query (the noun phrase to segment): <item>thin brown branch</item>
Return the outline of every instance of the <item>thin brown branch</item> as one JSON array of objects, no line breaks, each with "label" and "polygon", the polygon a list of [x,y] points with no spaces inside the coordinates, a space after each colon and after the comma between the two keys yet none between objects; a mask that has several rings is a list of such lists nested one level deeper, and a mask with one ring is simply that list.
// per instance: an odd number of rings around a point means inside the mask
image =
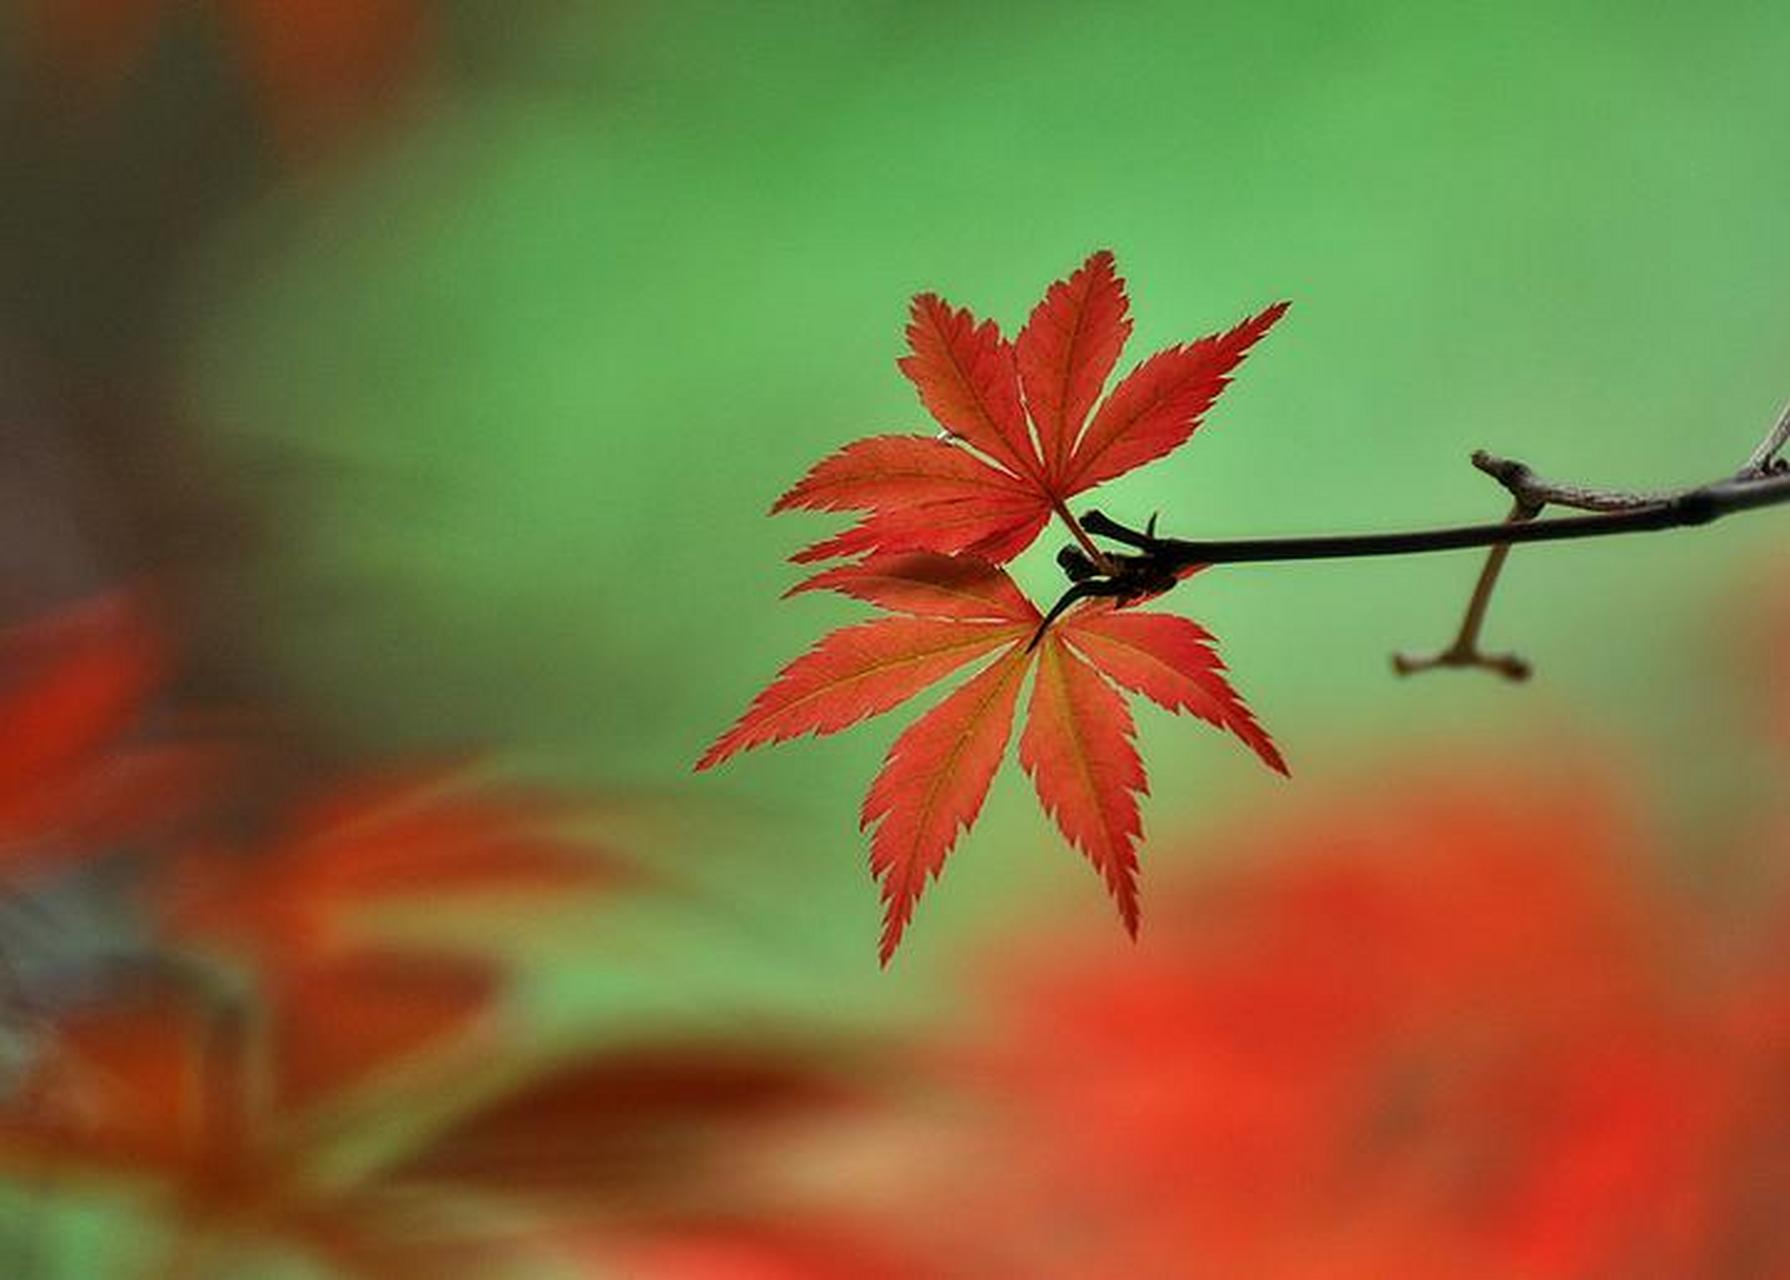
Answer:
[{"label": "thin brown branch", "polygon": [[[1698,492],[1698,486],[1658,491],[1624,491],[1544,480],[1525,464],[1480,450],[1471,455],[1473,466],[1497,480],[1511,495],[1515,504],[1506,522],[1519,523],[1535,519],[1549,504],[1593,512],[1628,512],[1664,506]],[[1480,668],[1520,682],[1532,673],[1531,663],[1515,653],[1486,654],[1479,646],[1479,637],[1490,602],[1508,556],[1510,543],[1500,543],[1491,549],[1470,597],[1456,638],[1445,648],[1430,655],[1394,654],[1391,662],[1397,675],[1407,675],[1440,668]],[[1790,405],[1786,407],[1731,481],[1745,484],[1783,473],[1787,465],[1780,455],[1790,437]]]},{"label": "thin brown branch", "polygon": [[[1479,639],[1491,598],[1509,553],[1510,543],[1501,543],[1491,548],[1476,583],[1455,639],[1444,649],[1425,655],[1397,652],[1392,657],[1393,671],[1402,676],[1438,668],[1476,667],[1488,670],[1514,681],[1526,680],[1533,670],[1527,661],[1515,653],[1487,654],[1479,648]],[[1518,500],[1507,517],[1507,523],[1519,523],[1534,519],[1541,509]]]},{"label": "thin brown branch", "polygon": [[[1442,667],[1479,667],[1519,680],[1528,674],[1528,664],[1514,654],[1485,655],[1478,646],[1490,602],[1513,544],[1560,541],[1699,526],[1742,511],[1790,503],[1790,464],[1781,455],[1790,444],[1790,407],[1785,410],[1740,470],[1715,482],[1664,491],[1636,492],[1548,481],[1523,463],[1482,452],[1473,455],[1474,465],[1494,478],[1511,494],[1515,505],[1505,522],[1376,533],[1222,540],[1189,540],[1157,537],[1153,526],[1137,531],[1097,511],[1085,511],[1079,523],[1084,533],[1122,543],[1131,553],[1093,553],[1068,549],[1059,558],[1073,585],[1047,617],[1054,618],[1070,603],[1089,596],[1135,599],[1171,590],[1185,569],[1202,565],[1402,555],[1480,547],[1490,550],[1453,643],[1428,657],[1395,656],[1394,667],[1402,674]],[[1539,515],[1550,504],[1587,513],[1543,519]]]},{"label": "thin brown branch", "polygon": [[1773,427],[1766,435],[1736,478],[1744,478],[1780,473],[1790,466],[1781,455],[1786,445],[1790,443],[1790,405],[1785,405]]},{"label": "thin brown branch", "polygon": [[1519,506],[1528,510],[1531,519],[1550,504],[1584,511],[1603,512],[1629,511],[1664,504],[1700,485],[1653,491],[1633,491],[1598,488],[1543,479],[1524,463],[1479,450],[1470,455],[1473,466],[1498,481],[1510,494]]}]

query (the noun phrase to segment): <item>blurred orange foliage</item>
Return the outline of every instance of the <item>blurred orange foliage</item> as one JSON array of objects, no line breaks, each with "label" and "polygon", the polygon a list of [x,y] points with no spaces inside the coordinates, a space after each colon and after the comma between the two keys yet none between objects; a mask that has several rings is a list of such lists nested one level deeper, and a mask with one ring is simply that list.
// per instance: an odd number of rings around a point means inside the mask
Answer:
[{"label": "blurred orange foliage", "polygon": [[1790,1274],[1790,1091],[1790,957],[1781,946],[1744,949],[1712,913],[1698,913],[1649,880],[1650,842],[1596,778],[1541,779],[1479,760],[1455,770],[1382,773],[1360,795],[1319,806],[1302,820],[1234,841],[1241,869],[1182,891],[1156,932],[1135,949],[1062,943],[1003,966],[995,1032],[958,1066],[987,1117],[963,1195],[973,1232],[948,1244],[966,1275],[1069,1276],[1432,1277],[1760,1276]]},{"label": "blurred orange foliage", "polygon": [[[1263,1280],[1587,1280],[1600,1276],[1790,1277],[1790,899],[1718,903],[1669,880],[1668,843],[1610,768],[1555,740],[1547,777],[1482,749],[1461,749],[1448,767],[1391,765],[1275,821],[1219,836],[1223,867],[1156,890],[1167,908],[1137,946],[1057,921],[1010,939],[991,965],[975,1031],[881,1050],[882,1077],[839,1042],[681,1033],[542,1053],[505,1009],[516,959],[451,927],[469,914],[535,921],[556,901],[590,908],[651,883],[600,840],[588,805],[459,769],[420,765],[364,769],[290,800],[256,795],[213,737],[196,746],[169,679],[174,647],[133,595],[83,604],[0,636],[0,872],[15,903],[121,856],[140,869],[128,895],[153,940],[134,968],[93,994],[0,1008],[31,1035],[31,1055],[0,1097],[0,1171],[22,1187],[140,1189],[166,1212],[174,1241],[157,1274],[197,1277],[295,1253],[364,1280],[472,1280],[520,1263],[663,1280],[839,1280],[888,1277],[1246,1276]],[[1768,885],[1787,824],[1764,796],[1725,831]],[[816,1152],[862,1156],[866,1134],[876,1160],[809,1167]]]},{"label": "blurred orange foliage", "polygon": [[209,748],[190,742],[145,741],[140,731],[171,666],[166,641],[135,600],[112,595],[76,606],[0,635],[0,880],[13,881],[89,857],[121,837],[163,824],[198,804],[219,761]]},{"label": "blurred orange foliage", "polygon": [[33,24],[44,62],[89,97],[108,98],[151,56],[159,40],[178,22],[192,23],[234,44],[248,80],[258,89],[277,136],[288,146],[300,149],[326,141],[349,125],[376,112],[423,65],[435,16],[435,7],[412,0],[31,0]]},{"label": "blurred orange foliage", "polygon": [[[182,787],[116,792],[112,779],[141,776],[139,758],[185,758],[168,686],[172,648],[136,599],[114,597],[81,606],[0,637],[0,809],[7,871],[31,870],[12,891],[21,906],[63,867],[87,867],[125,856],[137,869],[128,894],[152,940],[94,993],[29,1001],[9,984],[0,1014],[29,1030],[32,1054],[0,1098],[0,1172],[28,1187],[144,1189],[169,1216],[174,1244],[158,1275],[196,1276],[297,1252],[359,1278],[485,1277],[497,1266],[536,1257],[582,1266],[661,1233],[665,1222],[747,1205],[752,1189],[730,1175],[738,1149],[787,1117],[829,1112],[851,1097],[836,1062],[782,1045],[674,1036],[549,1054],[528,1046],[524,1022],[502,1017],[512,962],[447,923],[491,916],[509,932],[560,900],[588,910],[643,882],[628,861],[590,838],[590,806],[458,769],[414,766],[363,772],[294,804],[257,795],[224,769],[178,775]],[[11,965],[23,940],[0,934],[0,959]],[[164,730],[150,747],[140,742],[150,722]],[[102,879],[79,891],[111,892]]]}]

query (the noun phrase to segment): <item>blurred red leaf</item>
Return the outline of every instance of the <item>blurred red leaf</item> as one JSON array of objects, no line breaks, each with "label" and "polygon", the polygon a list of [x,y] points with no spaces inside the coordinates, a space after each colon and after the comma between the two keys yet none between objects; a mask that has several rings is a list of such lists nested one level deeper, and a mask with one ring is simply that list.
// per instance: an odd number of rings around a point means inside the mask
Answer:
[{"label": "blurred red leaf", "polygon": [[209,1143],[211,1109],[222,1095],[213,1096],[215,1060],[208,1054],[208,1020],[195,1004],[159,997],[134,999],[65,1015],[56,1022],[29,1074],[10,1098],[0,1129],[15,1159],[52,1156],[81,1167],[121,1167],[136,1174],[152,1172],[212,1183],[229,1156]]},{"label": "blurred red leaf", "polygon": [[31,13],[42,53],[51,66],[74,78],[88,94],[109,95],[145,61],[160,38],[178,20],[196,15],[215,24],[239,46],[239,55],[281,139],[291,147],[316,143],[375,110],[419,68],[434,17],[429,6],[410,0],[221,0],[198,6],[187,0],[31,0]]},{"label": "blurred red leaf", "polygon": [[163,980],[142,984],[121,999],[59,1016],[46,1029],[43,1051],[0,1128],[19,1147],[94,1172],[154,1173],[179,1185],[197,1212],[225,1212],[246,1198],[277,1196],[300,1154],[285,1144],[305,1112],[438,1050],[489,1005],[496,984],[485,970],[376,956],[316,964],[297,974],[275,974],[264,986],[229,995],[226,988]]},{"label": "blurred red leaf", "polygon": [[787,1050],[763,1051],[723,1044],[675,1042],[626,1046],[574,1060],[525,1081],[435,1135],[428,1145],[392,1171],[393,1181],[456,1185],[493,1192],[518,1193],[575,1205],[595,1199],[612,1206],[646,1203],[672,1192],[713,1154],[750,1139],[751,1127],[838,1107],[850,1095],[812,1060]]},{"label": "blurred red leaf", "polygon": [[[392,1074],[360,1102],[362,1119],[390,1123],[410,1106],[435,1119],[399,1150],[350,1179],[325,1175],[338,1144],[359,1130],[314,1121],[349,1093],[439,1051],[482,995],[479,973],[458,989],[448,971],[379,972],[358,962],[309,970],[301,983],[271,983],[247,1002],[174,985],[144,989],[136,998],[59,1020],[30,1074],[0,1111],[0,1166],[21,1175],[160,1183],[188,1233],[218,1233],[312,1254],[359,1276],[414,1280],[429,1274],[478,1276],[504,1258],[549,1251],[554,1234],[592,1220],[605,1221],[612,1240],[655,1239],[668,1216],[749,1196],[753,1188],[742,1153],[786,1124],[836,1109],[859,1096],[813,1052],[696,1040],[622,1045],[569,1060],[496,1089],[467,1087],[466,1070]],[[491,1233],[458,1223],[468,1204],[529,1206],[553,1231]],[[754,1218],[740,1239],[784,1240],[784,1230]]]},{"label": "blurred red leaf", "polygon": [[[228,849],[216,832],[239,829],[254,809],[189,769],[191,748],[134,745],[143,705],[165,680],[166,652],[134,603],[119,597],[23,628],[0,640],[0,810],[8,862],[38,866],[51,845],[83,858],[102,850],[90,842],[116,820],[120,837],[143,834],[133,821],[188,800],[212,810],[211,844],[140,864],[169,947],[112,973],[106,985],[32,1020],[32,1053],[0,1102],[0,1167],[32,1184],[151,1186],[175,1219],[168,1274],[182,1274],[220,1240],[252,1257],[303,1254],[355,1276],[393,1280],[483,1276],[523,1258],[545,1258],[557,1237],[459,1222],[469,1200],[514,1211],[532,1197],[568,1221],[591,1216],[596,1195],[605,1213],[662,1218],[725,1181],[719,1145],[842,1097],[825,1066],[796,1052],[693,1041],[600,1053],[491,1089],[503,1075],[491,1015],[503,991],[503,968],[438,926],[447,914],[531,912],[554,900],[614,888],[634,873],[586,838],[591,809],[516,784],[476,783],[460,771],[407,769],[352,780],[274,821],[268,838]],[[394,1127],[396,1150],[361,1151],[366,1134]]]},{"label": "blurred red leaf", "polygon": [[100,748],[112,744],[134,725],[148,699],[166,677],[167,655],[159,636],[147,626],[126,598],[107,596],[13,630],[0,640],[0,755],[0,794],[9,810],[37,789],[53,786],[83,769]]},{"label": "blurred red leaf", "polygon": [[191,857],[170,876],[160,895],[167,919],[178,934],[198,940],[211,939],[294,964],[367,945],[365,924],[373,914],[394,909],[460,905],[498,911],[565,895],[614,887],[632,875],[619,861],[576,833],[578,811],[518,787],[474,784],[449,772],[412,771],[355,781],[295,811],[264,846],[247,855],[215,850]]},{"label": "blurred red leaf", "polygon": [[488,965],[436,955],[420,956],[364,951],[270,971],[267,1008],[274,1016],[267,1029],[276,1104],[294,1111],[325,1101],[393,1067],[422,1058],[464,1032],[491,1010],[502,990],[499,978]]},{"label": "blurred red leaf", "polygon": [[872,1224],[848,1221],[816,1221],[785,1215],[772,1219],[721,1219],[678,1221],[662,1224],[652,1233],[620,1242],[600,1235],[574,1253],[591,1258],[594,1276],[625,1275],[638,1280],[911,1280],[921,1274]]},{"label": "blurred red leaf", "polygon": [[95,599],[21,626],[0,637],[0,876],[30,874],[109,853],[117,841],[188,813],[202,801],[222,765],[222,752],[189,744],[144,741],[136,736],[151,702],[169,676],[170,659],[166,643],[135,597],[116,595]]},{"label": "blurred red leaf", "polygon": [[1790,1161],[1768,1149],[1790,1135],[1782,1088],[1786,1039],[1755,991],[1790,991],[1790,966],[1763,955],[1738,983],[1705,924],[1635,874],[1638,834],[1595,781],[1549,780],[1463,767],[1459,779],[1431,773],[1376,774],[1385,798],[1344,801],[1237,841],[1241,870],[1196,885],[1147,945],[1119,951],[1062,935],[1003,959],[1000,1008],[979,1050],[956,1066],[988,1105],[981,1147],[954,1148],[967,1174],[947,1195],[969,1230],[940,1230],[934,1244],[972,1275],[1180,1275],[1190,1257],[1217,1276],[1296,1277],[1719,1275],[1734,1257],[1790,1259],[1790,1233],[1761,1223],[1761,1195],[1790,1186]]},{"label": "blurred red leaf", "polygon": [[[438,928],[444,911],[504,916],[571,895],[612,888],[630,875],[617,860],[575,834],[579,810],[521,787],[473,784],[453,772],[410,770],[354,780],[295,810],[265,845],[246,854],[212,848],[172,864],[153,892],[171,935],[186,945],[226,952],[250,963],[277,1015],[270,1025],[272,1084],[280,1104],[296,1108],[320,1101],[391,1064],[420,1056],[473,1026],[491,1010],[502,988],[499,956],[473,953]],[[387,916],[402,908],[411,927],[395,933]]]}]

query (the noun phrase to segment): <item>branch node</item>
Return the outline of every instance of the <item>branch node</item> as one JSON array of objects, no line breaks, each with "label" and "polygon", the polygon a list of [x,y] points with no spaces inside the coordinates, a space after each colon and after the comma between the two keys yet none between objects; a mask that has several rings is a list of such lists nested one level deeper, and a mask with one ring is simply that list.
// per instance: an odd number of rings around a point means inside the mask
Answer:
[{"label": "branch node", "polygon": [[1065,546],[1059,550],[1056,559],[1057,564],[1072,583],[1078,583],[1101,575],[1104,571],[1077,546]]},{"label": "branch node", "polygon": [[1394,672],[1402,677],[1442,668],[1469,668],[1486,670],[1513,682],[1523,682],[1530,678],[1533,668],[1527,660],[1514,653],[1487,654],[1475,649],[1450,648],[1431,654],[1393,653],[1391,661]]},{"label": "branch node", "polygon": [[1513,459],[1508,459],[1481,449],[1473,452],[1469,457],[1473,466],[1496,480],[1514,494],[1532,479],[1533,473],[1527,465]]},{"label": "branch node", "polygon": [[1154,533],[1154,517],[1150,523],[1150,527],[1144,531],[1138,531],[1120,523],[1096,509],[1085,512],[1082,517],[1082,526],[1091,534],[1107,538],[1147,553],[1154,551],[1160,544]]}]

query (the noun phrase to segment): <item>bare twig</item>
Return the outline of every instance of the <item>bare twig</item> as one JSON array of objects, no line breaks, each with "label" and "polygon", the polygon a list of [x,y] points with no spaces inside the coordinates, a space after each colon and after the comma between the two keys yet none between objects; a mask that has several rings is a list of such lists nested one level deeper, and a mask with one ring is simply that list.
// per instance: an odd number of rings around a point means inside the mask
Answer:
[{"label": "bare twig", "polygon": [[1790,444],[1790,405],[1786,405],[1774,425],[1749,458],[1747,463],[1738,474],[1737,479],[1780,473],[1790,467],[1790,463],[1781,456],[1786,444]]},{"label": "bare twig", "polygon": [[[1668,504],[1696,490],[1690,489],[1632,492],[1545,481],[1520,461],[1505,459],[1481,450],[1472,454],[1472,465],[1497,480],[1512,495],[1515,504],[1506,521],[1516,523],[1535,519],[1549,504],[1596,512],[1625,512]],[[1471,667],[1489,670],[1512,680],[1525,680],[1533,670],[1526,660],[1513,653],[1488,654],[1479,649],[1479,636],[1491,598],[1508,555],[1508,542],[1492,547],[1469,600],[1457,638],[1446,648],[1430,655],[1394,654],[1391,662],[1396,673],[1406,675],[1446,667]],[[1781,473],[1787,465],[1780,454],[1790,436],[1790,405],[1786,407],[1732,480],[1743,484]]]},{"label": "bare twig", "polygon": [[[1416,655],[1404,652],[1395,653],[1392,658],[1393,670],[1401,676],[1443,667],[1477,667],[1492,671],[1514,681],[1526,680],[1533,670],[1526,660],[1514,653],[1487,654],[1479,648],[1479,638],[1490,601],[1510,549],[1508,542],[1492,546],[1475,586],[1456,637],[1446,648],[1428,655]],[[1507,523],[1519,523],[1534,519],[1541,509],[1518,499],[1507,518]]]},{"label": "bare twig", "polygon": [[[1478,649],[1479,634],[1510,546],[1518,543],[1559,541],[1697,526],[1743,511],[1790,502],[1790,463],[1780,456],[1790,441],[1790,411],[1788,407],[1739,471],[1721,480],[1675,490],[1637,493],[1546,481],[1522,463],[1481,452],[1473,456],[1474,465],[1500,482],[1515,502],[1506,522],[1380,533],[1235,540],[1188,540],[1156,537],[1154,526],[1138,531],[1096,511],[1084,512],[1080,524],[1087,533],[1129,546],[1134,554],[1107,554],[1098,558],[1069,548],[1059,559],[1073,584],[1047,616],[1053,619],[1076,600],[1096,595],[1126,599],[1168,591],[1186,569],[1198,565],[1401,555],[1480,547],[1491,548],[1454,642],[1437,654],[1426,657],[1398,656],[1394,668],[1404,673],[1441,667],[1482,667],[1519,680],[1528,674],[1528,664],[1514,655],[1486,655]],[[1588,513],[1544,519],[1538,515],[1549,504]]]}]

